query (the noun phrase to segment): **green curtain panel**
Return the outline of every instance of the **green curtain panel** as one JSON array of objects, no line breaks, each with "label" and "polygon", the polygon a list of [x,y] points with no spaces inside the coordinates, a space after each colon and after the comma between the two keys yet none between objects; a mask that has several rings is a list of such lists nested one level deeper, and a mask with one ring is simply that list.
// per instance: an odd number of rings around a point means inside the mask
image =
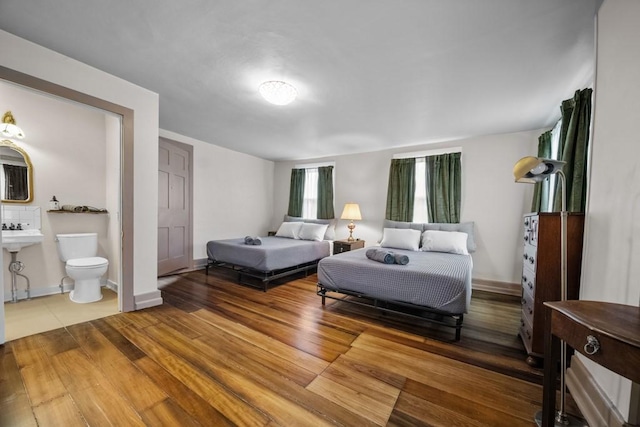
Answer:
[{"label": "green curtain panel", "polygon": [[[563,123],[560,138],[560,146],[561,160],[566,162],[563,171],[566,177],[567,212],[584,212],[586,203],[587,171],[587,160],[590,131],[592,89],[577,90],[573,98],[563,101],[561,106]],[[554,200],[554,211],[561,211],[561,192],[559,179]]]},{"label": "green curtain panel", "polygon": [[[548,210],[550,185],[549,180],[545,180],[535,184],[534,193],[531,209],[531,212],[543,212]],[[538,140],[538,158],[554,158],[551,153],[552,137],[552,131],[550,130],[541,134]]]},{"label": "green curtain panel", "polygon": [[427,202],[429,221],[436,223],[458,223],[460,216],[461,184],[461,162],[460,164],[461,152],[426,157]]},{"label": "green curtain panel", "polygon": [[290,192],[288,212],[288,216],[301,217],[302,213],[304,194],[305,180],[305,169],[292,169],[291,175]]},{"label": "green curtain panel", "polygon": [[389,175],[387,199],[385,218],[389,220],[400,221],[412,221],[415,192],[415,158],[409,158],[407,159],[392,159],[391,162]]},{"label": "green curtain panel", "polygon": [[318,167],[318,192],[317,215],[317,219],[332,219],[335,217],[334,206],[333,181],[333,166]]}]

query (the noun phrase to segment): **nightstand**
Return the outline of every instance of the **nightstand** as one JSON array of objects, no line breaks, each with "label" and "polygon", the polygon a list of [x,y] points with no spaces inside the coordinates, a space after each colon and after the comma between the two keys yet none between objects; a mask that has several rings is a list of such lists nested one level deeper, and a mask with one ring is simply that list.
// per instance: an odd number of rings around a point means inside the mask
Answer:
[{"label": "nightstand", "polygon": [[277,232],[278,231],[268,231],[267,236],[275,236]]},{"label": "nightstand", "polygon": [[365,240],[358,240],[360,239],[352,241],[344,240],[335,240],[334,243],[333,255],[357,249],[364,248],[365,244]]}]

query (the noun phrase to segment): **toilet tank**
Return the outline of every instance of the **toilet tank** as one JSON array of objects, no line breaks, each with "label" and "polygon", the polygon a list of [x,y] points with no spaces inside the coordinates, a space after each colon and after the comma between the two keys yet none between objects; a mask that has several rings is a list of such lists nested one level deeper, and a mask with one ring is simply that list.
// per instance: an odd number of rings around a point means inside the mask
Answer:
[{"label": "toilet tank", "polygon": [[97,233],[76,233],[74,234],[57,234],[56,237],[59,257],[64,263],[70,259],[93,257],[97,256],[98,242]]}]

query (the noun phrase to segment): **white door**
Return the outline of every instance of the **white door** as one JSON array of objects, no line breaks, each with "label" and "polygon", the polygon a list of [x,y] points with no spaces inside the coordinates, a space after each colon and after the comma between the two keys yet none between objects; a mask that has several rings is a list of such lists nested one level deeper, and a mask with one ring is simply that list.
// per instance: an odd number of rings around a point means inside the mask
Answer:
[{"label": "white door", "polygon": [[191,210],[191,183],[190,146],[160,138],[159,145],[158,205],[158,276],[164,275],[183,269],[189,268],[192,261]]}]

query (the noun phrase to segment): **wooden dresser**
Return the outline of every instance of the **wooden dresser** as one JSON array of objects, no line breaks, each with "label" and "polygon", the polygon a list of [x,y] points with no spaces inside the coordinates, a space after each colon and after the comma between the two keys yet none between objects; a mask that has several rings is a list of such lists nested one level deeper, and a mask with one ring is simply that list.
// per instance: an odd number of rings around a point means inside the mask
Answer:
[{"label": "wooden dresser", "polygon": [[[522,307],[519,333],[528,354],[527,363],[536,367],[540,366],[544,356],[544,315],[543,302],[548,301],[559,301],[561,297],[561,235],[560,212],[552,213],[531,213],[524,216],[522,287]],[[569,213],[567,220],[567,299],[571,300],[578,299],[581,269],[581,262],[583,243],[584,214]]]}]

